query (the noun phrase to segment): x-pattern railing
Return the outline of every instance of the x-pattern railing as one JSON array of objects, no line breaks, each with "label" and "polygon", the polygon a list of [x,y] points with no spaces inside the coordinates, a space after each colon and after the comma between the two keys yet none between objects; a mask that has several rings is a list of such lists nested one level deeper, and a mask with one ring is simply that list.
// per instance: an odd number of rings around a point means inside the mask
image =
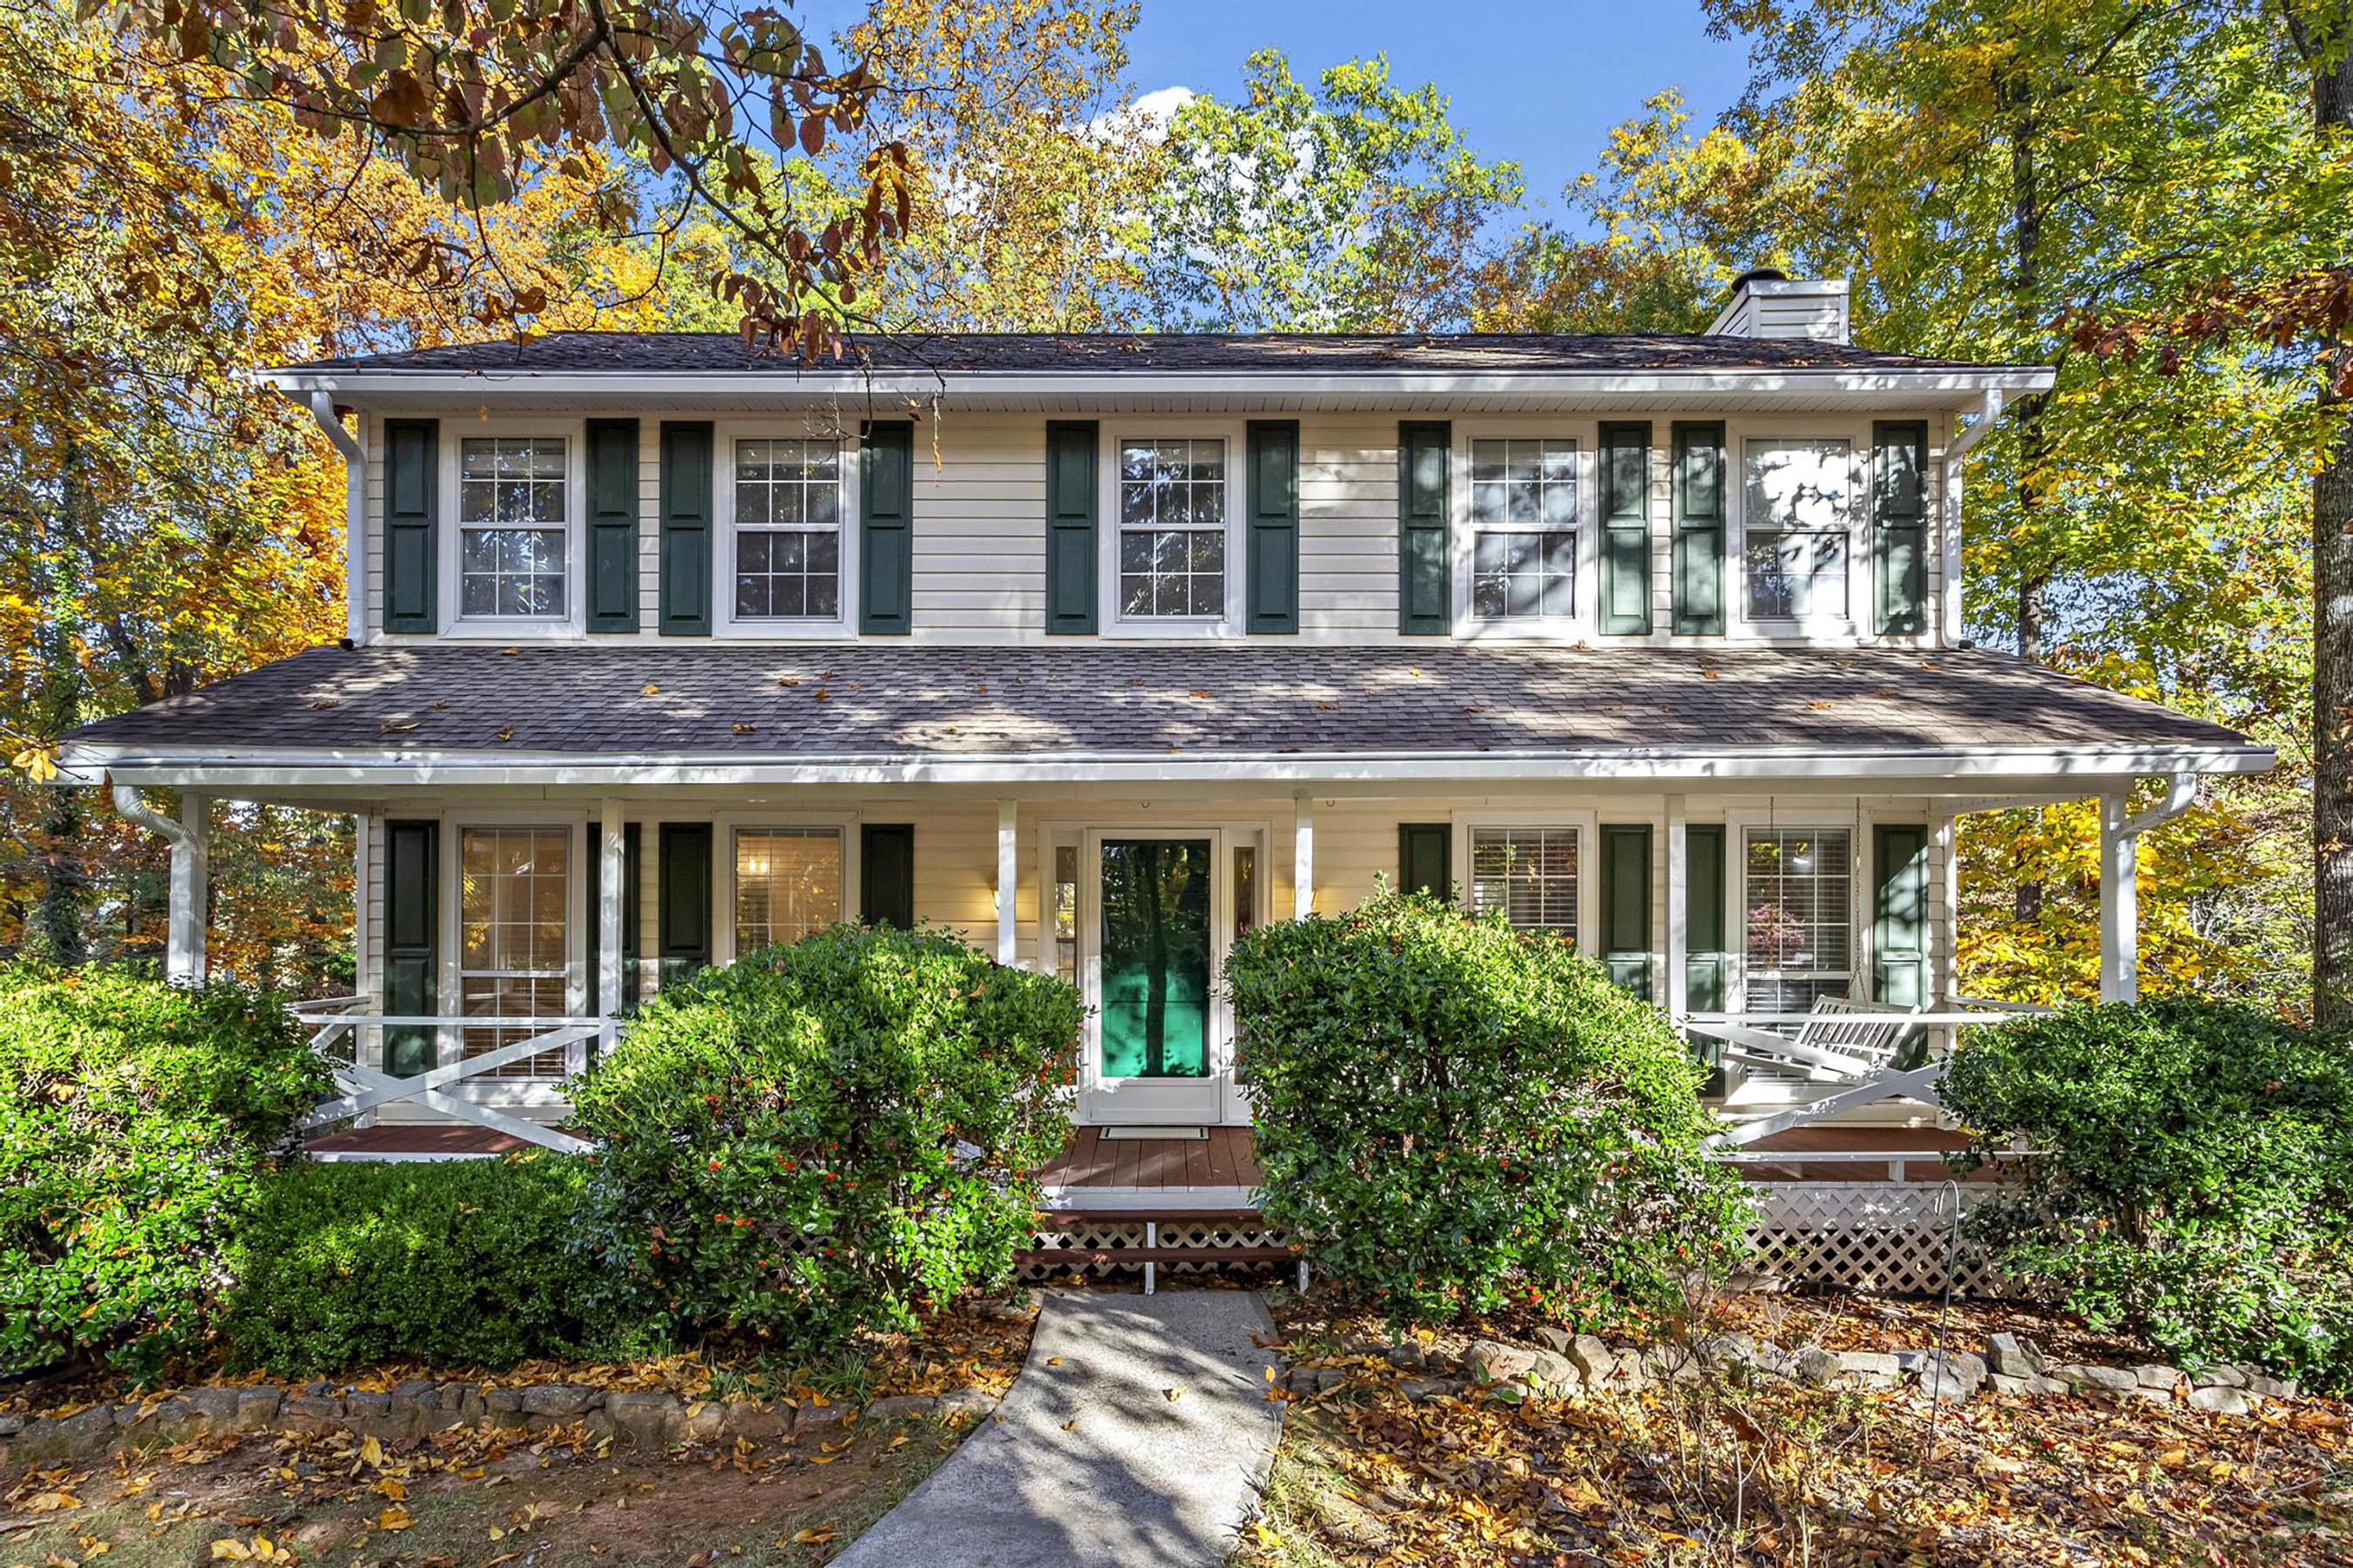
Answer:
[{"label": "x-pattern railing", "polygon": [[[448,1091],[468,1080],[556,1050],[565,1054],[569,1070],[585,1064],[587,1047],[605,1034],[603,1019],[389,1015],[348,1011],[363,1003],[360,997],[343,997],[295,1005],[294,1016],[313,1027],[311,1047],[330,1064],[339,1094],[317,1106],[302,1124],[307,1131],[405,1100],[562,1153],[585,1152],[590,1144],[560,1130]],[[408,1076],[396,1076],[367,1066],[364,1031],[373,1028],[533,1030],[528,1037]]]}]

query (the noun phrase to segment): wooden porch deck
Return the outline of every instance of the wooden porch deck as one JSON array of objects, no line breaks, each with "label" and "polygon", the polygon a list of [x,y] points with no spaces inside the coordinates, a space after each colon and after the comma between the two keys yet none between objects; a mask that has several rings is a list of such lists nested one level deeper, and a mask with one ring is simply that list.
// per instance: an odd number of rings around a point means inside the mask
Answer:
[{"label": "wooden porch deck", "polygon": [[[1211,1127],[1202,1138],[1106,1137],[1103,1128],[1083,1126],[1039,1175],[1050,1207],[1062,1210],[1105,1208],[1232,1211],[1244,1208],[1263,1175],[1249,1127]],[[1830,1127],[1793,1129],[1746,1149],[1740,1169],[1752,1179],[1788,1182],[1938,1181],[1948,1175],[1940,1156],[1968,1144],[1962,1133],[1933,1128]],[[519,1138],[468,1124],[395,1124],[344,1130],[304,1145],[314,1158],[332,1160],[424,1160],[491,1156],[532,1148]]]}]

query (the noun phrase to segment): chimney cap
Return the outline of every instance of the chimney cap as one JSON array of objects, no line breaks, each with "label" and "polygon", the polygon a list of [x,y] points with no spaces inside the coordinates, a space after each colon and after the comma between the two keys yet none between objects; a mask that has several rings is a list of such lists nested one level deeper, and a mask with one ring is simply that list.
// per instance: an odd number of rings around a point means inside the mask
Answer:
[{"label": "chimney cap", "polygon": [[1761,266],[1746,270],[1735,278],[1731,285],[1731,292],[1737,293],[1753,282],[1768,281],[1774,282],[1788,281],[1788,275],[1779,268],[1768,266]]}]

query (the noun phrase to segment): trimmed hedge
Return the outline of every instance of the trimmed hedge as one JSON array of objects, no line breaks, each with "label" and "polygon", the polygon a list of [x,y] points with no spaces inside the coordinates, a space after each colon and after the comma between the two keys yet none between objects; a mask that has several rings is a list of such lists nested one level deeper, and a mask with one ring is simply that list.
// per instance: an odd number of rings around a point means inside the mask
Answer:
[{"label": "trimmed hedge", "polygon": [[666,988],[639,1011],[622,1040],[575,1088],[576,1127],[599,1143],[581,1236],[601,1300],[619,1317],[689,1339],[702,1333],[745,1334],[797,1352],[822,1352],[861,1331],[912,1327],[919,1302],[945,1300],[971,1284],[1004,1282],[1034,1223],[1037,1171],[1064,1146],[1082,1004],[1061,981],[1002,966],[946,931],[834,927]]},{"label": "trimmed hedge", "polygon": [[1224,966],[1242,1041],[1241,1073],[1254,1109],[1263,1210],[1335,1277],[1396,1318],[1439,1321],[1520,1301],[1587,1325],[1672,1304],[1683,1275],[1725,1262],[1746,1213],[1738,1178],[1703,1153],[1713,1123],[1698,1099],[1704,1075],[1660,1011],[1611,984],[1602,967],[1552,934],[1516,931],[1498,916],[1472,919],[1438,898],[1383,890],[1346,915],[1265,924],[1237,941]]},{"label": "trimmed hedge", "polygon": [[[2134,1333],[2189,1364],[2223,1360],[2256,1362],[2330,1387],[2353,1385],[2353,1062],[2341,1044],[2241,1005],[2168,998],[2137,1005],[2084,1005],[1972,1031],[1953,1056],[1940,1092],[1981,1150],[2031,1150],[1998,1166],[2004,1179],[1971,1214],[1965,1229],[2005,1275],[2102,1331]],[[1966,1170],[1989,1163],[1990,1154],[1972,1152],[1957,1161]]]},{"label": "trimmed hedge", "polygon": [[576,1353],[589,1337],[582,1309],[586,1293],[573,1238],[586,1162],[545,1152],[500,1158],[435,1163],[306,1164],[280,1173],[268,1184],[258,1209],[241,1230],[232,1264],[237,1279],[221,1317],[220,1332],[233,1367],[290,1375],[322,1373],[392,1360],[417,1359],[439,1366],[508,1367],[523,1359]]},{"label": "trimmed hedge", "polygon": [[206,1342],[208,1305],[228,1279],[227,1253],[238,1227],[257,1204],[267,1167],[309,1110],[332,1091],[332,1080],[279,997],[228,983],[185,988],[125,971],[94,967],[61,973],[23,963],[0,972],[0,1377],[78,1359],[102,1360],[136,1377],[150,1377]]}]

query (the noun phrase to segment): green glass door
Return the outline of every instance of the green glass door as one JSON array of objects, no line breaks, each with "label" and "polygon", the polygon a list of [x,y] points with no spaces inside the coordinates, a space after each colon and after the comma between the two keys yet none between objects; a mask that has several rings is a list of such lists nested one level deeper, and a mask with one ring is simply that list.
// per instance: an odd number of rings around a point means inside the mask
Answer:
[{"label": "green glass door", "polygon": [[1209,1071],[1213,921],[1210,879],[1215,849],[1210,838],[1105,837],[1101,843],[1100,919],[1100,1067],[1103,1079],[1207,1079]]}]

